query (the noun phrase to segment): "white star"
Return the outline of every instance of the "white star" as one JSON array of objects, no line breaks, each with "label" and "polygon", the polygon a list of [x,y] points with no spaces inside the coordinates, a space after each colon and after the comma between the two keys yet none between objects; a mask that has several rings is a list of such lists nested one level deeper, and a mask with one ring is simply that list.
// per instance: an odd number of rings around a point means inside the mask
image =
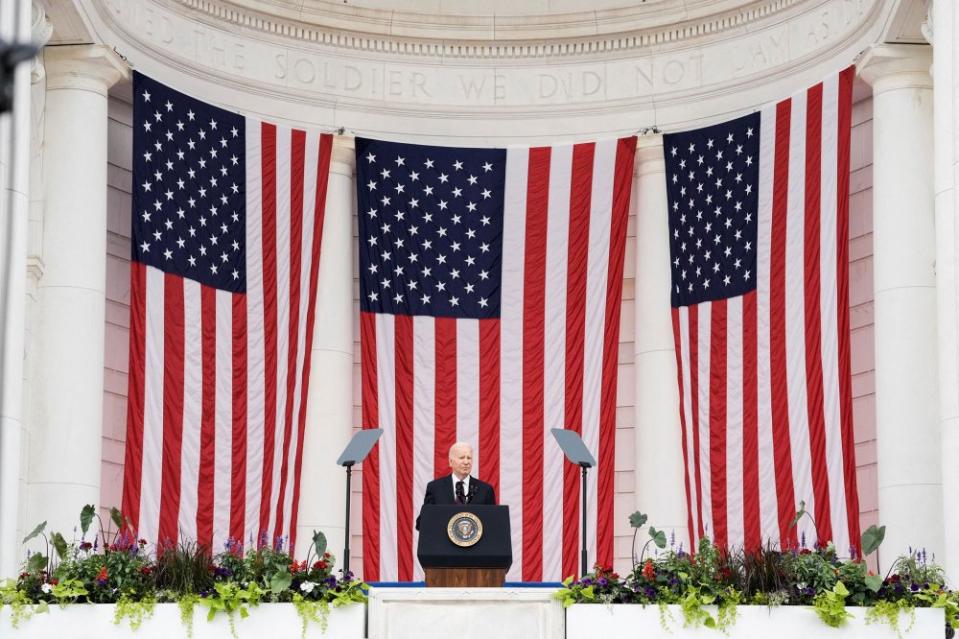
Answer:
[{"label": "white star", "polygon": [[234,280],[240,279],[239,278],[239,274],[237,270],[233,270],[232,272],[232,276]]},{"label": "white star", "polygon": [[394,296],[393,300],[397,303],[401,303],[403,298],[402,294],[398,293]]},{"label": "white star", "polygon": [[484,199],[489,199],[491,196],[491,191],[488,189],[484,189],[482,192]]},{"label": "white star", "polygon": [[477,183],[477,177],[473,175],[470,175],[468,179],[469,184],[474,185]]},{"label": "white star", "polygon": [[236,137],[238,137],[238,130],[236,127],[232,127],[231,130],[231,136],[235,138]]},{"label": "white star", "polygon": [[369,300],[373,302],[377,301],[378,297],[378,293],[374,292],[371,291],[368,296]]},{"label": "white star", "polygon": [[456,197],[460,197],[461,195],[462,189],[461,189],[457,187],[452,190],[453,196]]},{"label": "white star", "polygon": [[461,170],[463,165],[464,164],[460,161],[455,161],[454,164],[454,169],[457,170]]},{"label": "white star", "polygon": [[448,180],[448,175],[444,173],[441,173],[439,177],[440,182],[445,184]]},{"label": "white star", "polygon": [[149,249],[150,245],[148,242],[144,241],[141,245],[141,252],[149,252]]},{"label": "white star", "polygon": [[487,162],[485,163],[484,163],[482,167],[484,171],[484,172],[488,172],[492,170],[493,166],[491,163]]},{"label": "white star", "polygon": [[483,270],[482,270],[479,275],[482,280],[487,280],[489,275],[487,271]]},{"label": "white star", "polygon": [[469,212],[476,212],[477,205],[473,202],[469,202],[467,206]]},{"label": "white star", "polygon": [[464,288],[467,293],[473,293],[474,291],[474,285],[470,283],[467,283]]},{"label": "white star", "polygon": [[191,267],[195,267],[196,265],[196,259],[194,256],[190,256],[188,259],[188,261]]},{"label": "white star", "polygon": [[151,95],[148,91],[144,91],[142,95],[143,98],[145,102],[150,102],[151,96]]},{"label": "white star", "polygon": [[485,226],[489,225],[490,223],[490,218],[487,216],[483,216],[481,219],[481,223]]},{"label": "white star", "polygon": [[485,253],[489,251],[489,244],[483,242],[480,246],[480,250]]},{"label": "white star", "polygon": [[445,283],[439,281],[436,283],[436,287],[438,291],[445,291]]},{"label": "white star", "polygon": [[369,151],[366,157],[367,162],[370,163],[374,163],[376,159],[376,156],[370,152]]},{"label": "white star", "polygon": [[421,298],[421,302],[424,304],[429,304],[430,300],[430,296],[424,293],[422,297]]},{"label": "white star", "polygon": [[412,182],[418,181],[419,177],[419,173],[414,171],[412,172],[411,172],[409,176]]},{"label": "white star", "polygon": [[480,307],[484,308],[487,307],[488,303],[486,298],[480,298],[479,303]]},{"label": "white star", "polygon": [[398,156],[395,161],[396,165],[399,166],[403,166],[405,163],[405,158]]},{"label": "white star", "polygon": [[458,297],[453,296],[450,300],[450,305],[453,306],[457,306],[459,305],[459,301]]},{"label": "white star", "polygon": [[424,164],[426,168],[433,168],[434,164],[433,160],[429,158],[425,160]]},{"label": "white star", "polygon": [[389,169],[384,168],[380,173],[381,177],[384,179],[386,179],[390,177],[391,173]]}]

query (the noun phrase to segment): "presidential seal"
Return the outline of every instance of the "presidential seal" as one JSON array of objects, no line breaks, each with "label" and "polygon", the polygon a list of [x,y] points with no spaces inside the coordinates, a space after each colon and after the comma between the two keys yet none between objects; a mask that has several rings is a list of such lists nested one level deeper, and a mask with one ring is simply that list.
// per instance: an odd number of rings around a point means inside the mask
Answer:
[{"label": "presidential seal", "polygon": [[475,514],[468,512],[461,512],[454,515],[449,521],[447,529],[449,539],[455,544],[462,547],[468,547],[474,545],[481,539],[483,532],[482,522]]}]

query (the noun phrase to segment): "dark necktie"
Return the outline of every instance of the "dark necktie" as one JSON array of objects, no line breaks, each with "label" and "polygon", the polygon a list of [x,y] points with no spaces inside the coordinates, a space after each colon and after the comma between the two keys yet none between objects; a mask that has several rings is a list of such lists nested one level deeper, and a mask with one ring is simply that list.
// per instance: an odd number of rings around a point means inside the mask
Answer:
[{"label": "dark necktie", "polygon": [[458,480],[456,483],[456,497],[459,504],[465,504],[464,484],[463,480]]}]

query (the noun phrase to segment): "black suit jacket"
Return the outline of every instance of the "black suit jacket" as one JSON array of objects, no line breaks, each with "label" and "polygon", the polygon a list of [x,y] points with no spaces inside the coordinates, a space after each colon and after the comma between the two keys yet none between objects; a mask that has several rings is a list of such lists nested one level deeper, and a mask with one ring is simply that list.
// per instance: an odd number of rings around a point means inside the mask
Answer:
[{"label": "black suit jacket", "polygon": [[[431,481],[427,485],[423,505],[434,504],[449,505],[456,504],[452,474]],[[469,491],[472,496],[468,503],[476,505],[496,505],[495,491],[492,486],[487,483],[470,476],[469,483]],[[419,530],[419,523],[420,517],[418,516],[416,522],[416,529]]]}]

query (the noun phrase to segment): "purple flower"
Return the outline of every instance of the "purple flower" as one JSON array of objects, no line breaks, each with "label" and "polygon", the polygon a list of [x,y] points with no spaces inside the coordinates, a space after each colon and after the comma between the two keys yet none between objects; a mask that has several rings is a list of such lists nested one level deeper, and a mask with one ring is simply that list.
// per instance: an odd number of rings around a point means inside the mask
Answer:
[{"label": "purple flower", "polygon": [[331,589],[336,588],[337,584],[337,580],[334,576],[330,576],[324,580],[324,585],[325,583],[327,587]]},{"label": "purple flower", "polygon": [[655,599],[656,595],[656,590],[651,586],[646,586],[644,589],[644,595],[649,599]]},{"label": "purple flower", "polygon": [[917,583],[913,582],[910,586],[910,590],[913,592],[917,592],[920,590],[920,586]]},{"label": "purple flower", "polygon": [[603,588],[608,587],[609,583],[608,579],[602,577],[597,580],[597,585]]},{"label": "purple flower", "polygon": [[591,586],[593,582],[591,578],[587,577],[585,577],[580,581],[580,585],[581,585],[585,587]]},{"label": "purple flower", "polygon": [[220,566],[216,566],[214,569],[214,573],[215,577],[224,578],[228,578],[233,575],[232,571],[228,568]]},{"label": "purple flower", "polygon": [[804,530],[801,534],[800,540],[800,544],[801,548],[805,548],[806,546],[806,534]]}]

